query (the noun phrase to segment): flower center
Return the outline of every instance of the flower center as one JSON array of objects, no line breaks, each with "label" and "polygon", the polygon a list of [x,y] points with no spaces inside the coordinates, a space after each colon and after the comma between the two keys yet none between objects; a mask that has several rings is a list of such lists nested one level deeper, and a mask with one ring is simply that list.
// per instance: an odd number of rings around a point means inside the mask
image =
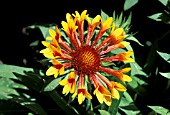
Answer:
[{"label": "flower center", "polygon": [[94,74],[97,70],[98,71],[100,64],[100,56],[96,51],[95,49],[89,46],[83,46],[78,49],[76,50],[75,51],[72,55],[72,64],[75,70],[79,72],[78,73],[90,74]]}]

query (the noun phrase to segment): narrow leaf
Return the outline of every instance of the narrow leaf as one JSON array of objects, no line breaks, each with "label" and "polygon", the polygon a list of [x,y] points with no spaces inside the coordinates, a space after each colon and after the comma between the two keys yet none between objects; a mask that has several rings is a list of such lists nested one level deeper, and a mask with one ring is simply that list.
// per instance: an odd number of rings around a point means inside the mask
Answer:
[{"label": "narrow leaf", "polygon": [[124,9],[125,11],[129,9],[134,6],[134,5],[138,3],[138,0],[125,0],[124,5]]},{"label": "narrow leaf", "polygon": [[163,59],[169,63],[170,63],[170,54],[157,51],[157,52]]},{"label": "narrow leaf", "polygon": [[100,115],[112,115],[110,113],[104,110],[98,110],[100,113]]},{"label": "narrow leaf", "polygon": [[33,68],[29,68],[16,66],[14,65],[0,64],[0,77],[4,77],[9,78],[17,79],[15,75],[14,74],[14,73],[18,73],[22,75],[25,75],[25,71],[33,71]]},{"label": "narrow leaf", "polygon": [[147,17],[156,21],[162,21],[161,17],[162,13],[158,13],[154,14],[150,16]]},{"label": "narrow leaf", "polygon": [[53,80],[45,86],[44,90],[42,91],[51,91],[55,89],[59,84],[59,80],[60,81],[62,77],[58,77],[60,78],[57,78]]},{"label": "narrow leaf", "polygon": [[134,36],[130,36],[130,37],[125,38],[128,40],[131,40],[137,43],[142,46],[145,46],[139,42]]},{"label": "narrow leaf", "polygon": [[170,110],[167,109],[161,106],[147,106],[150,108],[155,111],[155,112],[160,114],[163,115],[169,115],[170,114]]},{"label": "narrow leaf", "polygon": [[169,79],[170,79],[170,72],[167,73],[159,72],[161,75]]},{"label": "narrow leaf", "polygon": [[167,6],[168,2],[168,0],[157,0],[160,2],[165,6]]}]

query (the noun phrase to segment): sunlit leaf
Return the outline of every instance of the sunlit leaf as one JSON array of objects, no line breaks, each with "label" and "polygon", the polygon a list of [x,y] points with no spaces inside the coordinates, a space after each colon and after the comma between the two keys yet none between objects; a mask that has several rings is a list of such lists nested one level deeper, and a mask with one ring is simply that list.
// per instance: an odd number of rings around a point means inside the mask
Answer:
[{"label": "sunlit leaf", "polygon": [[157,113],[158,113],[162,115],[170,115],[170,110],[167,109],[161,106],[147,106]]},{"label": "sunlit leaf", "polygon": [[38,45],[39,44],[39,40],[37,40],[33,42],[30,44],[30,47],[34,47]]},{"label": "sunlit leaf", "polygon": [[154,14],[147,17],[153,20],[158,21],[159,21],[163,22],[167,24],[170,24],[170,16],[168,11],[164,11],[165,12],[154,13],[156,14]]},{"label": "sunlit leaf", "polygon": [[120,105],[121,98],[123,95],[123,93],[122,92],[118,93],[120,94],[120,99],[119,100],[115,99],[112,99],[112,103],[110,107],[109,105],[108,111],[111,115],[115,115],[118,111],[119,103]]},{"label": "sunlit leaf", "polygon": [[157,0],[160,2],[165,6],[168,4],[168,0]]},{"label": "sunlit leaf", "polygon": [[148,76],[139,65],[135,62],[131,63],[130,62],[131,68],[131,74],[132,76],[137,75],[141,75],[147,77],[148,77]]},{"label": "sunlit leaf", "polygon": [[42,91],[51,91],[55,89],[59,84],[59,80],[60,81],[62,77],[58,77],[60,78],[57,78],[53,80],[45,86],[44,90]]},{"label": "sunlit leaf", "polygon": [[161,72],[159,72],[161,75],[169,79],[170,79],[170,72],[165,73]]},{"label": "sunlit leaf", "polygon": [[124,5],[124,9],[125,11],[129,9],[134,6],[134,5],[138,3],[139,0],[125,0]]},{"label": "sunlit leaf", "polygon": [[120,107],[120,111],[121,110],[127,115],[136,115],[140,114],[140,110],[133,104],[130,105],[122,107]]},{"label": "sunlit leaf", "polygon": [[106,14],[102,9],[101,11],[101,15],[103,23],[105,21],[109,18],[108,14]]},{"label": "sunlit leaf", "polygon": [[169,63],[170,63],[170,54],[157,51],[157,52],[163,59]]},{"label": "sunlit leaf", "polygon": [[147,17],[156,21],[162,21],[161,16],[163,13],[158,13],[154,14],[150,16]]},{"label": "sunlit leaf", "polygon": [[104,110],[98,110],[100,113],[100,115],[111,115],[108,111]]},{"label": "sunlit leaf", "polygon": [[29,68],[16,66],[14,65],[0,64],[0,77],[4,77],[9,78],[17,79],[15,75],[14,74],[14,73],[18,73],[22,75],[25,75],[25,71],[33,71],[33,68]]},{"label": "sunlit leaf", "polygon": [[134,36],[129,36],[131,37],[128,37],[125,39],[135,41],[137,43],[142,46],[145,46],[139,42]]},{"label": "sunlit leaf", "polygon": [[0,99],[4,99],[5,100],[10,99],[13,97],[10,95],[20,95],[18,91],[17,92],[16,88],[19,89],[29,89],[27,87],[21,84],[17,83],[15,83],[12,79],[6,78],[0,78],[0,82],[1,80],[0,85]]}]

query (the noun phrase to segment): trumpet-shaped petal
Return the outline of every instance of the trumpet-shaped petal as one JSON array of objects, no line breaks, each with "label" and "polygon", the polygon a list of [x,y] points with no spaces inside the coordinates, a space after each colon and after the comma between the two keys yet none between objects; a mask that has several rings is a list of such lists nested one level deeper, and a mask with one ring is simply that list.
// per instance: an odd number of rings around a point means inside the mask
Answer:
[{"label": "trumpet-shaped petal", "polygon": [[91,97],[90,92],[89,94],[85,87],[81,87],[83,88],[78,88],[76,92],[72,95],[72,99],[73,98],[77,95],[78,95],[78,103],[81,104],[82,104],[83,100],[84,102],[85,97],[88,99],[92,99],[92,95]]},{"label": "trumpet-shaped petal", "polygon": [[54,73],[54,77],[57,78],[58,74],[62,74],[60,75],[64,74],[64,65],[57,61],[58,60],[53,59],[52,61],[53,65],[54,66],[52,66],[46,71],[46,75],[49,76],[53,75]]},{"label": "trumpet-shaped petal", "polygon": [[114,56],[109,57],[101,59],[104,61],[117,61],[130,62],[134,62],[134,59],[130,58],[128,58],[132,55],[133,51],[129,50],[131,51],[126,52],[122,52]]},{"label": "trumpet-shaped petal", "polygon": [[74,93],[76,85],[76,80],[75,79],[76,77],[73,71],[72,73],[71,71],[70,75],[69,75],[67,80],[62,80],[58,83],[63,86],[64,86],[62,94],[63,93],[64,94],[68,92],[69,91],[71,92],[69,93]]},{"label": "trumpet-shaped petal", "polygon": [[112,95],[112,97],[118,99],[119,101],[120,97],[119,92],[117,91],[122,91],[122,92],[126,91],[126,88],[121,84],[117,82],[111,81],[112,86],[110,87],[109,87],[111,91]]},{"label": "trumpet-shaped petal", "polygon": [[102,31],[105,31],[111,28],[111,26],[113,19],[112,17],[109,17],[106,21],[102,22],[101,25]]},{"label": "trumpet-shaped petal", "polygon": [[97,98],[100,103],[106,102],[105,103],[109,106],[110,106],[112,101],[111,97],[111,93],[104,87],[99,85],[100,86],[96,86],[98,87],[94,90],[93,94],[96,95]]}]

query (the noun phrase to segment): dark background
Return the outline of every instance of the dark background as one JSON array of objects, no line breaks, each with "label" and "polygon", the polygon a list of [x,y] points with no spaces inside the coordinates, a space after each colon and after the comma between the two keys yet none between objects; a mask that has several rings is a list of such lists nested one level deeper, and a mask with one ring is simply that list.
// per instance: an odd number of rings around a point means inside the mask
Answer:
[{"label": "dark background", "polygon": [[[13,2],[5,3],[1,4],[1,27],[0,56],[0,63],[29,67],[37,68],[41,68],[42,66],[37,60],[44,58],[43,54],[39,54],[39,50],[43,49],[45,47],[41,45],[37,48],[31,48],[29,44],[38,39],[43,41],[44,39],[41,33],[38,29],[28,30],[24,30],[25,27],[39,23],[45,24],[56,23],[61,27],[61,21],[66,19],[66,13],[73,13],[77,10],[80,13],[86,9],[88,14],[93,17],[99,14],[102,10],[110,16],[112,17],[114,10],[119,14],[123,11],[124,0],[64,0],[61,1],[44,1],[36,2],[38,1],[33,2],[27,1]],[[149,41],[153,44],[156,39],[159,39],[163,34],[169,30],[169,25],[162,22],[157,22],[146,17],[159,12],[163,12],[166,8],[157,0],[140,0],[137,4],[130,9],[124,12],[124,15],[127,16],[132,12],[132,19],[130,32],[136,33],[135,37],[145,46],[143,47],[134,42],[130,42],[134,50],[137,62],[143,67],[147,59],[148,54],[151,48],[151,47],[147,46],[145,42]],[[139,108],[144,109],[147,104],[156,104],[155,99],[157,97],[151,97],[157,94],[156,89],[153,94],[148,95],[150,100],[144,99],[142,101],[143,103],[137,101]],[[158,45],[158,49],[162,52],[170,53],[170,49],[169,47],[170,39],[160,41]],[[157,58],[160,59],[155,63],[162,63],[161,58]]]},{"label": "dark background", "polygon": [[[11,64],[25,66],[29,66],[31,67],[36,66],[31,64],[34,51],[31,50],[29,44],[33,41],[42,37],[40,32],[36,30],[29,32],[27,30],[27,34],[24,34],[24,28],[33,24],[38,23],[48,24],[49,23],[55,23],[61,26],[61,21],[66,20],[65,16],[67,12],[70,13],[74,13],[76,9],[80,14],[83,10],[87,9],[89,15],[93,17],[100,13],[102,10],[108,14],[109,16],[113,16],[113,11],[116,11],[118,15],[123,9],[124,0],[97,0],[99,1],[91,0],[83,0],[85,1],[79,0],[70,0],[66,1],[62,0],[63,1],[52,1],[36,2],[22,1],[17,3],[13,2],[5,3],[7,4],[2,4],[1,11],[1,36],[0,47],[1,45],[0,52],[1,52],[0,57],[1,63]],[[137,57],[141,55],[147,55],[145,48],[149,49],[144,42],[149,41],[153,42],[158,38],[164,33],[166,32],[169,26],[161,22],[157,22],[150,19],[146,17],[159,12],[163,12],[165,8],[159,1],[155,0],[140,0],[137,4],[130,9],[124,12],[124,16],[128,16],[131,11],[132,13],[132,26],[130,32],[134,33],[138,32],[135,36],[142,44],[147,47],[142,47],[137,44],[132,42]],[[23,59],[27,59],[27,65],[23,64]],[[163,49],[166,50],[166,48]]]}]

